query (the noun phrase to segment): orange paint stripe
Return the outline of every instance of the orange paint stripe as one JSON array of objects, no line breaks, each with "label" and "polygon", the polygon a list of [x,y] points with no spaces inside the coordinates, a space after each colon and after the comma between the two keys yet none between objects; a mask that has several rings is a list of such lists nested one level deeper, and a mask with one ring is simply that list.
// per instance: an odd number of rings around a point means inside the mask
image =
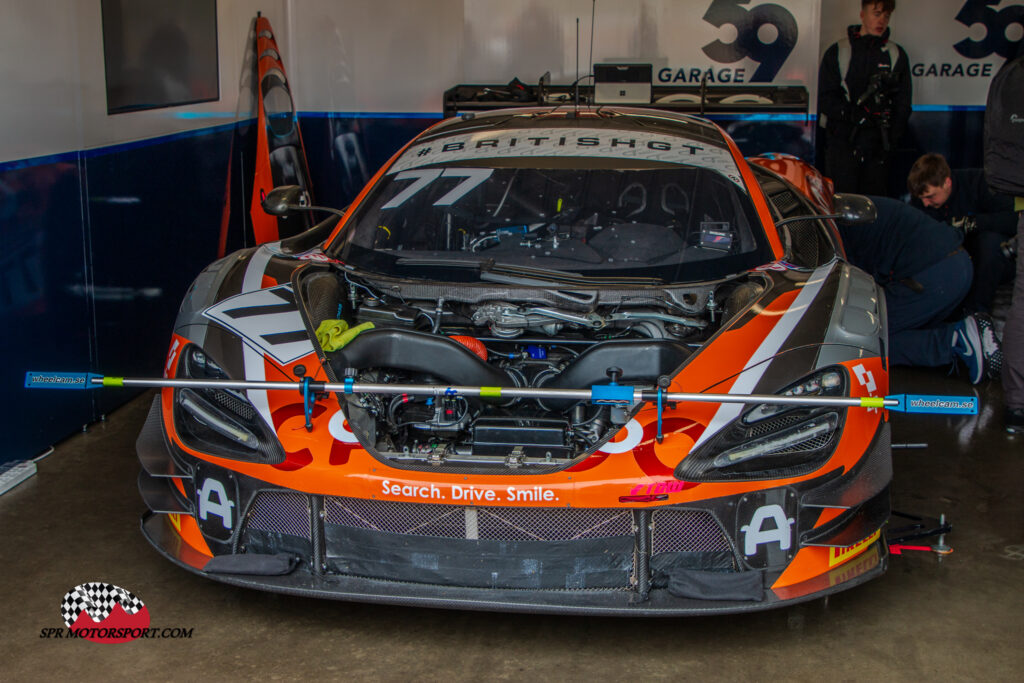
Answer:
[{"label": "orange paint stripe", "polygon": [[774,220],[766,199],[757,181],[740,151],[731,138],[721,127],[716,125],[726,141],[749,192],[763,226],[770,245],[776,260],[782,259],[784,255],[784,248],[777,230],[774,225]]}]

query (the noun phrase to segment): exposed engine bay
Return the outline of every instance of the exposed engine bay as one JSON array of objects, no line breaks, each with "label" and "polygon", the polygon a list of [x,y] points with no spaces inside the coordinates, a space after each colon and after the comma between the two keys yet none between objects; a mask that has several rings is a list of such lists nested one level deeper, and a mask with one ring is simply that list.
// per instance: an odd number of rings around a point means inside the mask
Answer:
[{"label": "exposed engine bay", "polygon": [[[374,323],[342,349],[325,353],[336,380],[351,377],[355,382],[567,389],[584,389],[608,383],[653,387],[660,377],[672,377],[689,357],[727,321],[743,311],[765,291],[767,279],[753,273],[710,284],[651,287],[604,285],[600,288],[445,284],[365,275],[313,265],[300,274],[297,288],[312,330],[326,319],[342,318],[352,325]],[[398,466],[459,468],[474,471],[544,472],[565,467],[602,445],[630,419],[630,408],[565,399],[511,399],[494,397],[340,394],[350,428],[372,454]]]}]

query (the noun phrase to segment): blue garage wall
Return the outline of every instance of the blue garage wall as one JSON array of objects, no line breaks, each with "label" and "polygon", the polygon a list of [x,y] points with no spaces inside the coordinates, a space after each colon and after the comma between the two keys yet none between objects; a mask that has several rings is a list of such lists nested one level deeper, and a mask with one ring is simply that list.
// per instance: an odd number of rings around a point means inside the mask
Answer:
[{"label": "blue garage wall", "polygon": [[921,154],[929,152],[937,152],[945,155],[953,168],[981,167],[983,163],[983,151],[982,144],[984,121],[984,107],[965,107],[961,108],[948,107],[944,108],[925,108],[915,110],[911,117],[903,145],[916,153],[910,164]]},{"label": "blue garage wall", "polygon": [[[86,211],[95,341],[94,363],[97,371],[122,376],[160,376],[175,315],[184,293],[196,274],[216,257],[233,125],[173,136],[153,144],[125,145],[86,156],[87,204]],[[96,391],[98,412],[105,413],[125,400],[115,391]]]},{"label": "blue garage wall", "polygon": [[92,314],[88,293],[89,275],[81,193],[84,160],[76,154],[0,166],[0,278],[0,347],[5,361],[0,369],[0,394],[4,406],[0,426],[5,436],[0,461],[32,456],[52,442],[95,418],[92,396],[84,392],[28,392],[22,388],[26,369],[78,370],[90,368]]},{"label": "blue garage wall", "polygon": [[117,375],[158,376],[178,305],[193,277],[216,256],[228,158],[233,127],[220,127],[88,152],[0,165],[0,186],[3,190],[0,229],[3,286],[0,295],[0,327],[5,363],[0,375],[4,407],[0,428],[6,436],[0,460],[29,457],[123,403],[132,393],[125,391],[30,391],[23,388],[25,370],[90,371]]}]

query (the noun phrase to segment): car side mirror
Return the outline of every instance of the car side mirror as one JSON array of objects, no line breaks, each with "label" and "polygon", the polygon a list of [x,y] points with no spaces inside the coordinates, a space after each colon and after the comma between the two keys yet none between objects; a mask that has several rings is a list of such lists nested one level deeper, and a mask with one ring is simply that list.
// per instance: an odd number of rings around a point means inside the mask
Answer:
[{"label": "car side mirror", "polygon": [[266,213],[273,216],[286,217],[296,211],[321,211],[333,214],[340,217],[344,217],[344,212],[333,208],[312,205],[309,193],[299,185],[284,185],[273,188],[261,201],[261,206]]},{"label": "car side mirror", "polygon": [[849,224],[860,224],[874,222],[877,218],[877,209],[873,201],[866,196],[857,194],[835,194],[833,198],[834,213],[841,222]]},{"label": "car side mirror", "polygon": [[287,217],[291,212],[310,209],[309,197],[305,189],[297,185],[285,185],[273,188],[264,198],[261,203],[263,210],[270,215],[282,217]]}]

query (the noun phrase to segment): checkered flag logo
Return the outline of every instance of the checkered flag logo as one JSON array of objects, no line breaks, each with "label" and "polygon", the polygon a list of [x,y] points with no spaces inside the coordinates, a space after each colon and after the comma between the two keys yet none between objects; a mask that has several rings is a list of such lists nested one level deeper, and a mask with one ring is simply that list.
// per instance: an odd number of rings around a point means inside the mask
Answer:
[{"label": "checkered flag logo", "polygon": [[97,582],[89,582],[75,587],[64,596],[61,607],[62,616],[66,625],[71,628],[78,618],[81,612],[85,611],[95,623],[100,623],[108,618],[116,605],[120,604],[127,614],[134,615],[145,607],[144,603],[132,593],[122,588],[112,584]]}]

